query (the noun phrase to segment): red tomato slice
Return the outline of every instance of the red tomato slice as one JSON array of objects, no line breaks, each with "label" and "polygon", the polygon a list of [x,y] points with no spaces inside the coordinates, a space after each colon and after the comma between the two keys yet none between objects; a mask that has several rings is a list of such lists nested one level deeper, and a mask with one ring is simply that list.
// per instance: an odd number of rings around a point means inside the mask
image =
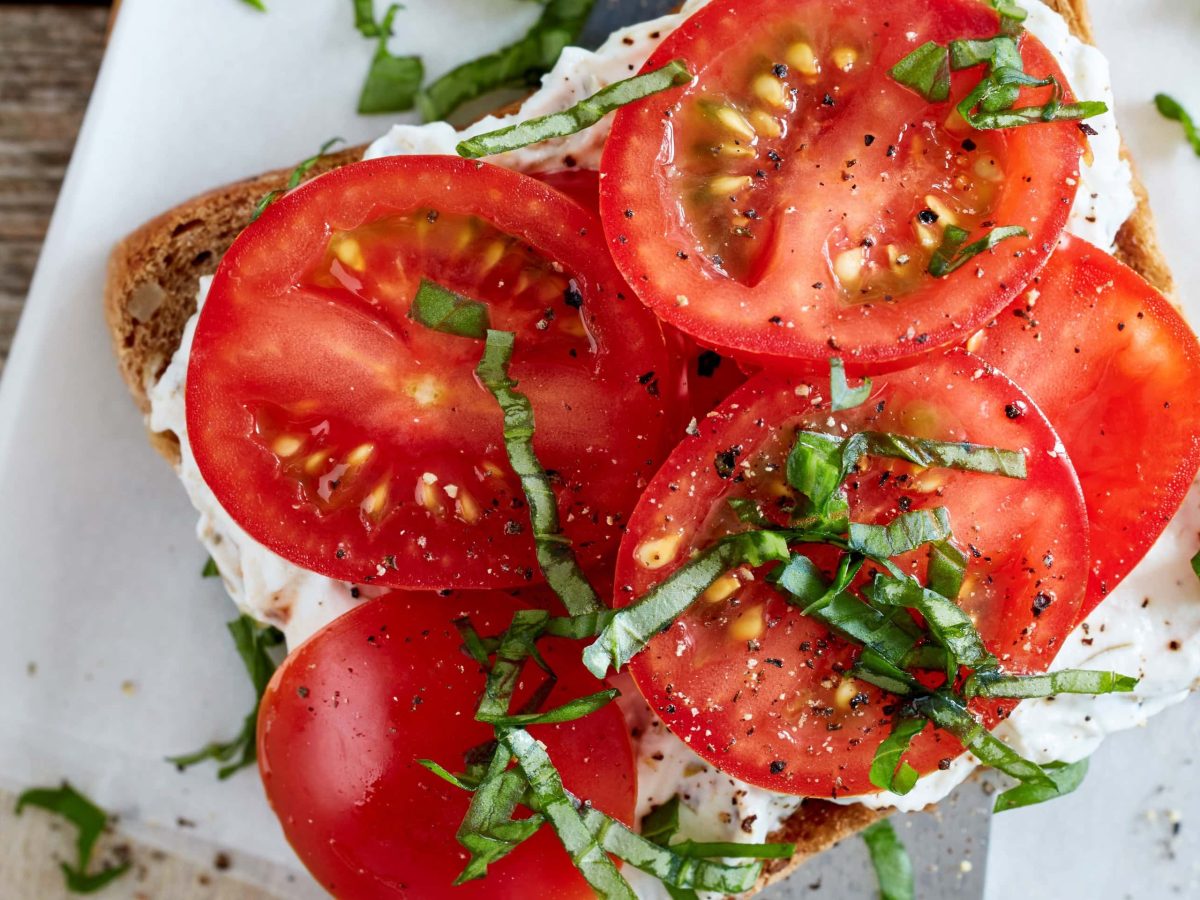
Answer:
[{"label": "red tomato slice", "polygon": [[1081,620],[1136,566],[1178,509],[1200,466],[1200,347],[1194,334],[1172,304],[1129,268],[1081,239],[1065,237],[1046,268],[1021,300],[971,340],[968,346],[1023,385],[1059,433],[1075,466],[1085,495],[1091,529],[1092,570]]},{"label": "red tomato slice", "polygon": [[[466,614],[482,634],[494,634],[506,628],[519,604],[498,593],[444,598],[429,594],[397,593],[357,606],[296,649],[276,673],[264,697],[259,719],[259,759],[267,796],[297,854],[324,888],[343,900],[467,898],[593,897],[552,830],[547,826],[488,871],[487,879],[452,886],[469,858],[454,837],[469,804],[469,795],[425,770],[416,759],[433,759],[454,772],[463,772],[465,752],[491,739],[494,732],[472,717],[486,677],[466,654],[452,620]],[[615,704],[573,723],[529,729],[546,746],[568,789],[628,824],[632,819],[636,797],[636,769],[624,719]],[[543,709],[601,689],[580,663],[578,646],[569,641],[547,640],[538,645],[559,678]],[[515,696],[517,706],[542,684],[541,672],[531,662]]]},{"label": "red tomato slice", "polygon": [[[868,402],[853,410],[831,412],[828,381],[810,382],[768,374],[758,375],[733,395],[672,453],[635,510],[617,562],[618,603],[643,595],[698,550],[725,534],[746,529],[726,503],[730,498],[751,497],[782,523],[797,496],[785,479],[787,456],[799,428],[845,436],[863,430],[890,431],[939,440],[968,441],[1025,452],[1029,477],[1025,481],[943,469],[921,469],[897,460],[870,458],[848,483],[853,520],[883,525],[903,510],[946,506],[957,542],[970,558],[959,603],[971,614],[986,644],[1008,670],[1020,673],[1045,671],[1076,618],[1087,578],[1087,524],[1078,483],[1053,431],[1035,407],[1016,421],[1005,416],[1005,406],[1024,394],[1010,381],[964,351],[953,351],[914,368],[876,379]],[[662,721],[695,751],[726,774],[774,791],[829,798],[873,792],[867,773],[877,745],[889,734],[893,699],[862,682],[841,678],[859,652],[812,618],[804,616],[764,580],[766,570],[729,572],[630,664],[637,685]],[[962,752],[955,739],[929,727],[904,758],[923,774]],[[971,707],[992,723],[1013,704],[986,701]],[[897,562],[923,579],[928,554],[918,550]],[[814,562],[832,563],[825,548],[815,548]]]},{"label": "red tomato slice", "polygon": [[599,173],[591,169],[572,168],[545,173],[536,173],[533,177],[564,194],[594,213],[598,213]]},{"label": "red tomato slice", "polygon": [[187,383],[188,436],[202,474],[223,506],[252,537],[298,565],[341,580],[423,588],[492,587],[526,583],[537,573],[524,494],[506,459],[499,406],[474,375],[483,342],[431,331],[407,318],[419,281],[424,276],[489,304],[492,326],[517,332],[512,374],[533,403],[537,424],[534,444],[545,468],[552,472],[564,526],[586,567],[607,576],[628,512],[675,438],[680,379],[656,321],[630,294],[607,258],[597,221],[581,207],[531,178],[492,166],[448,157],[404,157],[355,164],[321,177],[277,202],[239,238],[221,264],[196,329]]},{"label": "red tomato slice", "polygon": [[[1072,122],[984,132],[969,128],[952,108],[982,77],[979,68],[954,74],[951,102],[931,103],[891,79],[887,70],[923,42],[992,37],[999,29],[996,12],[977,0],[905,0],[877,5],[851,0],[719,0],[704,8],[666,39],[645,66],[650,70],[682,57],[697,76],[690,85],[620,110],[602,159],[601,210],[613,257],[629,282],[659,316],[707,345],[809,369],[823,367],[833,347],[852,371],[891,369],[964,338],[1007,305],[1042,266],[1064,226],[1076,188],[1084,137]],[[945,278],[934,278],[926,268],[947,224],[957,224],[977,238],[991,226],[1025,226],[1031,237],[1009,239]],[[1027,72],[1064,79],[1048,50],[1028,34],[1021,40]]]}]

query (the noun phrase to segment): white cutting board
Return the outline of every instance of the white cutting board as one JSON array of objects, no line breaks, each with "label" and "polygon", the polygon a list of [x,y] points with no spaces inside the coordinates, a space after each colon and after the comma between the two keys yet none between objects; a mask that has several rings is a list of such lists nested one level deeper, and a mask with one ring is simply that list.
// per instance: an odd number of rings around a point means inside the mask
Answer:
[{"label": "white cutting board", "polygon": [[[100,307],[105,261],[113,241],[166,207],[206,188],[303,158],[333,134],[354,143],[382,133],[389,119],[355,116],[356,95],[374,47],[353,30],[349,0],[275,0],[266,16],[235,0],[124,0],[0,388],[0,736],[0,784],[13,789],[69,778],[113,812],[137,835],[208,861],[215,843],[238,850],[239,868],[297,898],[309,890],[283,878],[298,867],[263,799],[254,771],[219,784],[208,767],[178,775],[162,758],[232,734],[253,698],[223,627],[233,610],[218,583],[198,577],[205,555],[192,537],[195,516],[169,470],[143,440],[140,421],[116,372]],[[1166,248],[1185,293],[1200,277],[1193,224],[1200,192],[1200,162],[1184,150],[1174,126],[1157,121],[1146,100],[1165,86],[1200,111],[1195,47],[1200,46],[1200,6],[1175,0],[1095,0],[1101,43],[1113,58],[1120,117],[1153,194]],[[1107,750],[1077,798],[1088,839],[1067,841],[1060,806],[999,818],[989,875],[990,897],[1047,896],[1009,862],[1017,852],[1034,854],[1059,877],[1065,841],[1080,872],[1104,871],[1101,893],[1065,876],[1054,897],[1124,896],[1147,896],[1144,868],[1108,864],[1120,855],[1144,786],[1162,784],[1200,813],[1200,797],[1179,768],[1189,732],[1187,716],[1175,715]],[[395,52],[420,51],[433,75],[519,35],[536,15],[538,5],[520,0],[412,0],[396,20]],[[1127,785],[1114,801],[1104,781]],[[178,828],[179,817],[196,822],[196,828]]]}]

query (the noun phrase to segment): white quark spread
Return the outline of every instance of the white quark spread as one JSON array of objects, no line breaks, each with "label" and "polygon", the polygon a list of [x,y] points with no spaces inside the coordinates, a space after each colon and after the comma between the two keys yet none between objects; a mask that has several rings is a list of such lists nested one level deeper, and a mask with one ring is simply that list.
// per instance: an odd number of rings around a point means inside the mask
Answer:
[{"label": "white quark spread", "polygon": [[[1188,565],[1200,534],[1200,487],[1192,486],[1182,509],[1142,562],[1066,642],[1054,666],[1112,669],[1143,678],[1135,693],[1025,701],[995,732],[1019,751],[1039,762],[1077,760],[1092,753],[1105,734],[1142,725],[1148,716],[1184,698],[1200,676],[1200,585]],[[183,450],[179,475],[200,516],[198,535],[215,560],[230,594],[244,611],[283,630],[292,647],[372,592],[295,567],[250,538],[224,511],[200,475],[187,443],[183,385],[196,318],[192,317],[171,365],[151,391],[151,429],[177,433]],[[762,841],[797,808],[801,800],[748,786],[721,774],[668,733],[625,680],[622,703],[637,742],[639,761],[639,817],[678,792],[684,799],[683,833],[698,840]],[[569,47],[538,90],[513,117],[487,118],[460,132],[446,123],[395,126],[368,149],[367,157],[403,154],[452,154],[460,139],[510,123],[565,108],[610,83],[635,73],[665,35],[708,0],[689,0],[682,12],[618,31],[596,52]],[[1067,230],[1099,246],[1111,249],[1118,230],[1136,206],[1129,166],[1120,156],[1120,140],[1112,113],[1088,121],[1098,133],[1090,139],[1094,159],[1085,167]],[[1099,51],[1072,37],[1064,20],[1041,3],[1031,0],[1025,26],[1055,54],[1077,97],[1113,102],[1107,61]],[[526,172],[554,171],[570,165],[596,169],[608,126],[605,122],[582,133],[492,158],[494,162]],[[974,770],[975,760],[963,755],[949,769],[926,776],[905,798],[886,794],[847,801],[915,810],[940,799]],[[666,897],[658,881],[628,872],[641,897]],[[209,284],[201,282],[201,302]]]}]

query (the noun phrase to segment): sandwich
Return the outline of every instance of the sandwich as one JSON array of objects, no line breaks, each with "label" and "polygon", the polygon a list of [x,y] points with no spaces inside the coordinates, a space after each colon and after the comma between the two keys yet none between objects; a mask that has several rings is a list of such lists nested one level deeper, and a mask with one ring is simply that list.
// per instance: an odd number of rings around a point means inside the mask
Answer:
[{"label": "sandwich", "polygon": [[1177,695],[1178,674],[1155,669],[1150,646],[1109,650],[1106,622],[1129,622],[1164,644],[1184,639],[1168,612],[1137,610],[1146,584],[1189,573],[1195,530],[1182,504],[1196,474],[1200,348],[1176,310],[1149,208],[1107,109],[1107,70],[1076,0],[905,0],[878,11],[846,2],[712,0],[616,33],[595,54],[569,48],[530,99],[460,130],[445,123],[396,126],[379,140],[218,189],[174,207],[124,239],[112,254],[104,304],[120,370],[148,424],[151,443],[181,474],[217,570],[244,613],[285,633],[291,651],[262,700],[257,742],[267,794],[301,860],[335,896],[435,896],[457,879],[481,895],[749,893],[784,878],[809,857],[901,810],[934,804],[982,762],[1017,779],[1002,808],[1048,799],[1074,788],[1101,733],[1088,708],[1107,703],[1109,727],[1130,727]]}]

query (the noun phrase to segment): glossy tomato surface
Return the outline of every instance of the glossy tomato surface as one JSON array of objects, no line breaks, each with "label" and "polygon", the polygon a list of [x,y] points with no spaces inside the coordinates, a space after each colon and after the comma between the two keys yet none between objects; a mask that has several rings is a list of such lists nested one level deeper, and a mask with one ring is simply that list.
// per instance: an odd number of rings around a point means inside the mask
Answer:
[{"label": "glossy tomato surface", "polygon": [[[415,761],[430,758],[456,773],[464,770],[464,754],[492,738],[495,732],[472,718],[486,679],[478,664],[467,655],[452,620],[465,614],[484,636],[503,631],[520,605],[504,593],[486,595],[392,594],[355,608],[293,651],[277,672],[265,696],[259,717],[259,759],[268,798],[297,854],[321,884],[341,900],[472,898],[591,898],[592,894],[548,825],[489,870],[487,878],[456,887],[451,885],[469,859],[454,837],[469,804],[470,795],[435,776]],[[614,704],[575,722],[529,729],[545,745],[568,790],[628,823],[632,819],[636,794],[636,774],[625,721]],[[548,640],[538,644],[558,678],[543,709],[602,688],[583,668],[574,643]],[[515,694],[515,708],[538,688],[545,676],[530,663]]]},{"label": "glossy tomato surface", "polygon": [[534,179],[489,165],[447,157],[402,157],[363,162],[323,175],[280,200],[240,236],[222,262],[196,328],[187,382],[188,437],[203,477],[226,510],[252,537],[295,564],[338,579],[390,586],[437,588],[512,586],[531,581],[538,575],[524,495],[506,457],[501,409],[475,376],[483,341],[433,331],[410,319],[410,305],[423,277],[488,304],[492,327],[516,332],[511,374],[532,402],[536,420],[535,449],[553,481],[564,526],[586,568],[607,577],[624,522],[644,485],[675,440],[681,377],[668,355],[659,324],[632,295],[610,263],[594,215]]},{"label": "glossy tomato surface", "polygon": [[[849,371],[891,369],[964,338],[1006,306],[1042,266],[1063,228],[1075,193],[1084,138],[1075,123],[1062,122],[998,131],[975,131],[954,111],[954,104],[981,80],[981,68],[955,72],[950,100],[932,103],[889,77],[888,70],[923,42],[993,37],[999,29],[997,13],[979,0],[902,0],[876,4],[848,0],[717,0],[694,14],[655,51],[645,69],[683,58],[697,77],[692,83],[619,110],[602,160],[601,211],[614,260],[646,304],[665,320],[707,345],[779,366],[821,369],[832,351],[844,356]],[[944,278],[930,276],[927,267],[949,224],[968,230],[974,240],[995,226],[1023,226],[1030,236],[1011,238]],[[1049,51],[1027,33],[1021,43],[1026,72],[1064,79]],[[1029,91],[1019,105],[1042,102],[1039,92]]]},{"label": "glossy tomato surface", "polygon": [[1019,301],[969,342],[973,350],[1005,371],[1027,390],[1060,435],[1075,466],[1085,496],[1091,528],[1092,573],[1081,618],[1093,609],[1137,564],[1177,511],[1200,466],[1200,347],[1193,332],[1171,303],[1128,267],[1081,239],[1066,237],[1037,280]]},{"label": "glossy tomato surface", "polygon": [[[786,459],[799,429],[844,437],[868,429],[931,439],[966,441],[1022,452],[1027,460],[1026,480],[943,469],[921,469],[899,460],[870,457],[847,480],[852,521],[884,525],[904,511],[946,507],[957,544],[969,557],[959,601],[1005,669],[1019,674],[1046,670],[1076,619],[1087,580],[1087,523],[1077,479],[1051,428],[1034,407],[1018,420],[1006,416],[1006,405],[1025,395],[1010,381],[964,351],[951,351],[918,367],[875,379],[868,401],[853,410],[832,412],[828,381],[763,374],[750,380],[678,446],[651,484],[631,520],[617,565],[618,604],[623,605],[660,583],[692,555],[726,534],[745,530],[727,501],[749,497],[781,527],[800,497],[786,480]],[[632,676],[654,711],[676,735],[719,770],[757,786],[806,796],[833,797],[874,792],[867,773],[877,745],[889,734],[896,700],[863,682],[842,679],[859,651],[790,604],[764,579],[770,568],[730,571],[631,662]],[[962,752],[954,738],[929,726],[904,757],[923,775]],[[928,552],[921,549],[896,560],[907,572],[924,579]],[[1012,705],[995,701],[975,702],[971,708],[992,724]],[[829,546],[796,547],[828,570],[835,563]]]}]

